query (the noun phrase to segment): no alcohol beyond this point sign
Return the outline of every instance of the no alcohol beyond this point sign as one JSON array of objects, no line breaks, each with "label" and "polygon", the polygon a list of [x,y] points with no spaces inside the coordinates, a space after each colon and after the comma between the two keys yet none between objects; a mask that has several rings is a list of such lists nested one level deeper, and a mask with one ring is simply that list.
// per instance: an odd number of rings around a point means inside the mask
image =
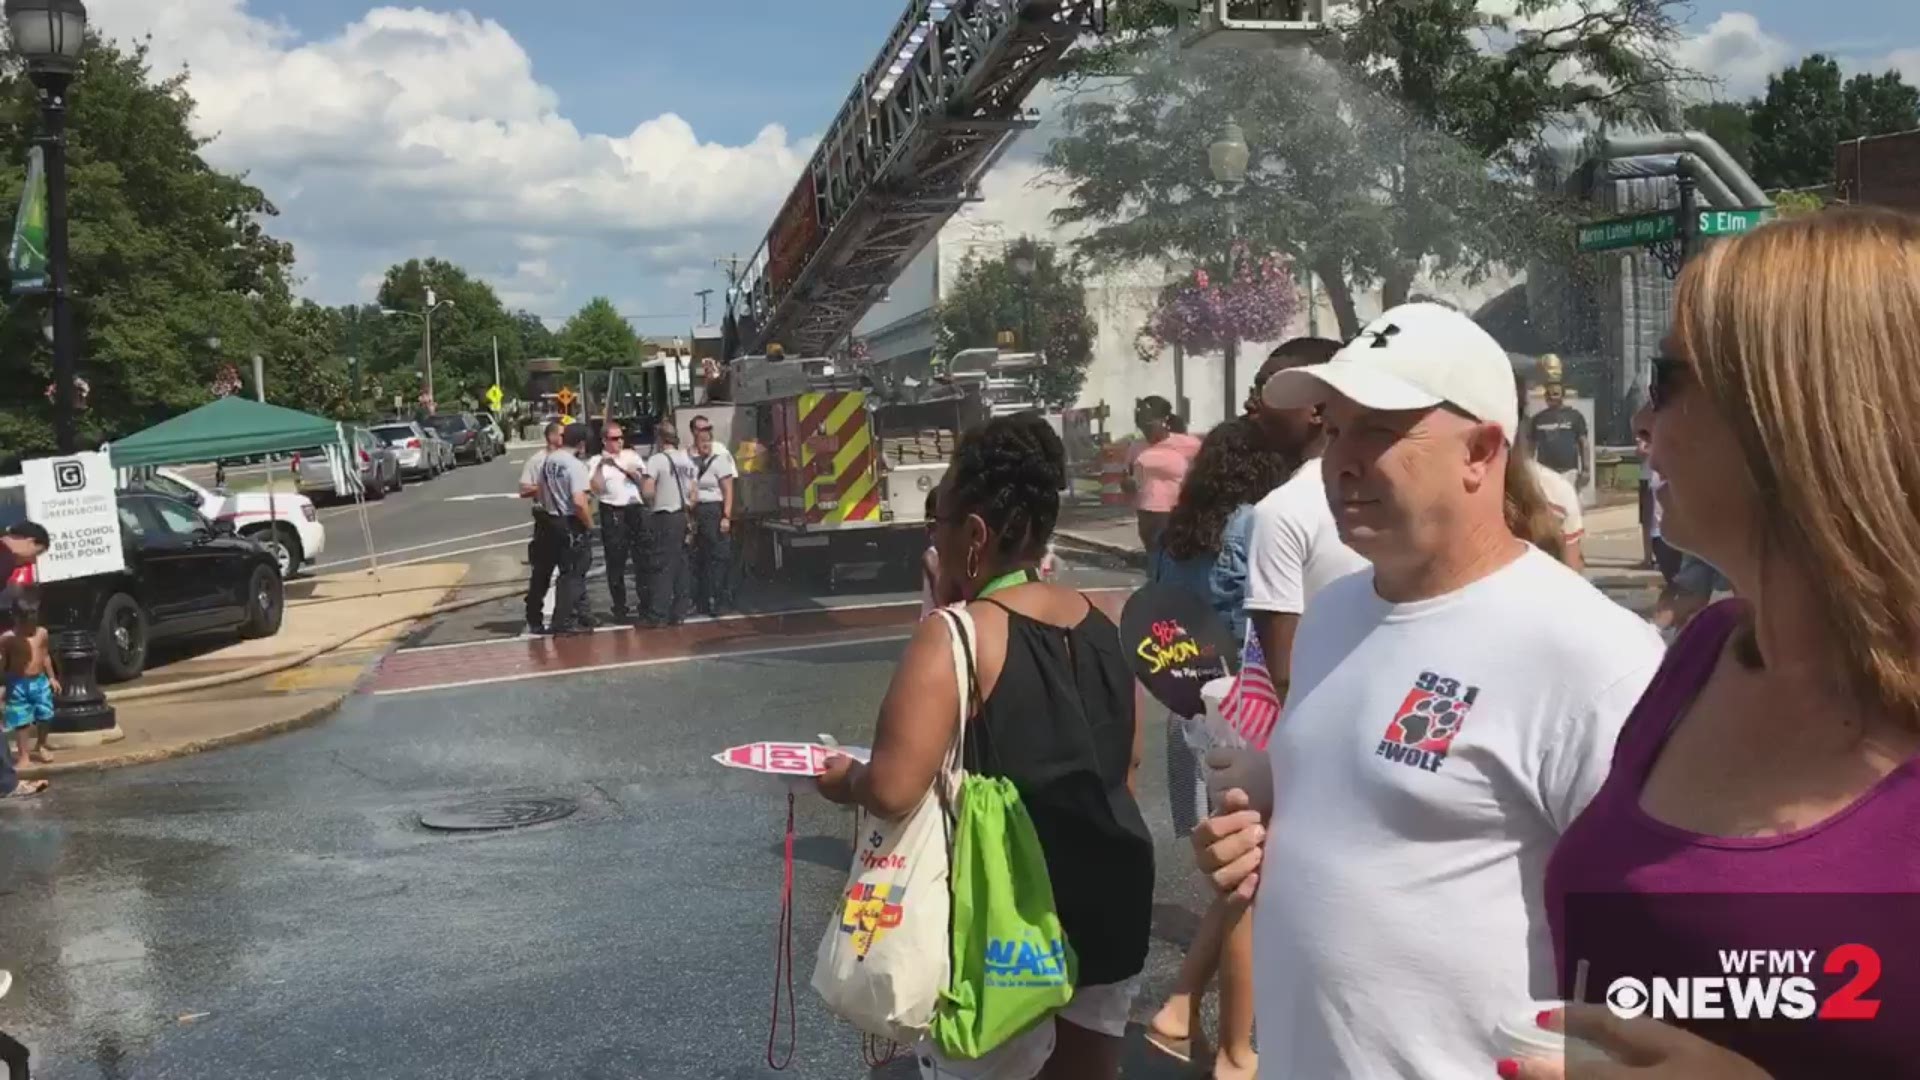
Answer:
[{"label": "no alcohol beyond this point sign", "polygon": [[47,528],[52,546],[36,563],[36,576],[42,583],[123,571],[124,559],[115,491],[115,474],[106,453],[90,452],[72,455],[28,460],[22,464],[28,518]]}]

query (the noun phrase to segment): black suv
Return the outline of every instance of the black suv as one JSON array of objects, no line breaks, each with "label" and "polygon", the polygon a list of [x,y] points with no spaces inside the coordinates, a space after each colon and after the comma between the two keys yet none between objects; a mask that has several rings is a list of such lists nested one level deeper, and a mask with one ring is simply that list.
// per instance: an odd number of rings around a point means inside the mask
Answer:
[{"label": "black suv", "polygon": [[427,419],[430,426],[452,445],[456,459],[476,464],[492,460],[498,453],[484,425],[472,413],[435,414]]},{"label": "black suv", "polygon": [[[161,494],[121,492],[117,499],[126,570],[93,578],[95,609],[90,621],[95,628],[100,682],[120,682],[137,677],[144,669],[152,642],[204,635],[235,635],[245,638],[270,637],[279,631],[284,610],[284,585],[275,556],[258,542],[235,535],[230,522],[210,522],[188,503]],[[0,489],[0,529],[25,518],[23,491]]]}]

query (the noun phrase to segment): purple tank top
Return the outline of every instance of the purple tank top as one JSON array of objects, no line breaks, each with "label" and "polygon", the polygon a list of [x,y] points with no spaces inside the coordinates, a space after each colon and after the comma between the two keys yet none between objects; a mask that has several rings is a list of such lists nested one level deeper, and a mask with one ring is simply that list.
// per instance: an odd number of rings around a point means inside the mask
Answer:
[{"label": "purple tank top", "polygon": [[1904,763],[1843,811],[1808,829],[1769,838],[1720,838],[1693,833],[1654,820],[1639,805],[1642,788],[1676,721],[1706,682],[1745,608],[1731,599],[1706,609],[1682,633],[1620,733],[1607,782],[1562,837],[1546,866],[1545,891],[1562,997],[1571,997],[1577,962],[1588,961],[1587,1001],[1622,1006],[1681,1026],[1747,1057],[1777,1078],[1920,1077],[1920,760]]}]

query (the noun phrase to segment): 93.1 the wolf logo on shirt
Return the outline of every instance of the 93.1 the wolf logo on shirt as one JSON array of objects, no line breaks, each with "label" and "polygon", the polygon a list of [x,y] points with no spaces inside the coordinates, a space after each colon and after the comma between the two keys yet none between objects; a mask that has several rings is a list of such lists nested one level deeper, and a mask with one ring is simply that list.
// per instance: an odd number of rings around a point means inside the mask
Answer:
[{"label": "93.1 the wolf logo on shirt", "polygon": [[1462,686],[1461,681],[1431,672],[1422,672],[1392,719],[1376,749],[1377,757],[1436,773],[1446,759],[1452,743],[1466,719],[1479,693],[1478,686]]}]

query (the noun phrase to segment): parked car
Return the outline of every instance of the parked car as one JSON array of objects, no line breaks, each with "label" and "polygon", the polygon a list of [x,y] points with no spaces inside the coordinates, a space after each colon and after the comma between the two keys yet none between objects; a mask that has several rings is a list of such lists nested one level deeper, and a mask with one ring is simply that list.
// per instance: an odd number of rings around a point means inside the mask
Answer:
[{"label": "parked car", "polygon": [[[403,488],[399,455],[381,439],[366,429],[356,427],[351,430],[350,442],[360,489],[368,500],[379,501],[389,492]],[[336,495],[336,484],[332,465],[323,448],[316,447],[294,454],[291,467],[302,493],[311,496],[317,494]]]},{"label": "parked car", "polygon": [[127,491],[150,492],[182,501],[212,521],[230,523],[238,535],[261,542],[274,554],[283,578],[290,578],[325,551],[325,528],[310,497],[286,492],[242,492],[237,494],[206,489],[175,469],[163,467],[133,478],[126,486]]},{"label": "parked car", "polygon": [[408,479],[429,480],[441,473],[438,451],[419,424],[409,421],[388,421],[374,425],[370,432],[394,452],[400,473]]},{"label": "parked car", "polygon": [[507,441],[506,434],[493,414],[486,412],[478,412],[474,415],[484,428],[493,443],[495,457],[506,453]]},{"label": "parked car", "polygon": [[[156,642],[210,634],[236,634],[245,638],[270,637],[279,631],[284,613],[284,583],[272,552],[256,541],[237,535],[230,521],[209,520],[188,503],[164,494],[122,491],[117,500],[126,568],[119,573],[95,576],[94,609],[90,622],[95,628],[100,682],[127,681],[145,670],[150,647]],[[25,501],[18,486],[0,492],[0,529],[25,517]]]},{"label": "parked car", "polygon": [[443,473],[458,467],[458,460],[451,443],[429,424],[418,423],[433,450],[433,455]]},{"label": "parked car", "polygon": [[429,425],[446,439],[454,449],[457,459],[477,464],[489,461],[495,456],[493,442],[479,421],[470,413],[435,414],[429,417]]}]

